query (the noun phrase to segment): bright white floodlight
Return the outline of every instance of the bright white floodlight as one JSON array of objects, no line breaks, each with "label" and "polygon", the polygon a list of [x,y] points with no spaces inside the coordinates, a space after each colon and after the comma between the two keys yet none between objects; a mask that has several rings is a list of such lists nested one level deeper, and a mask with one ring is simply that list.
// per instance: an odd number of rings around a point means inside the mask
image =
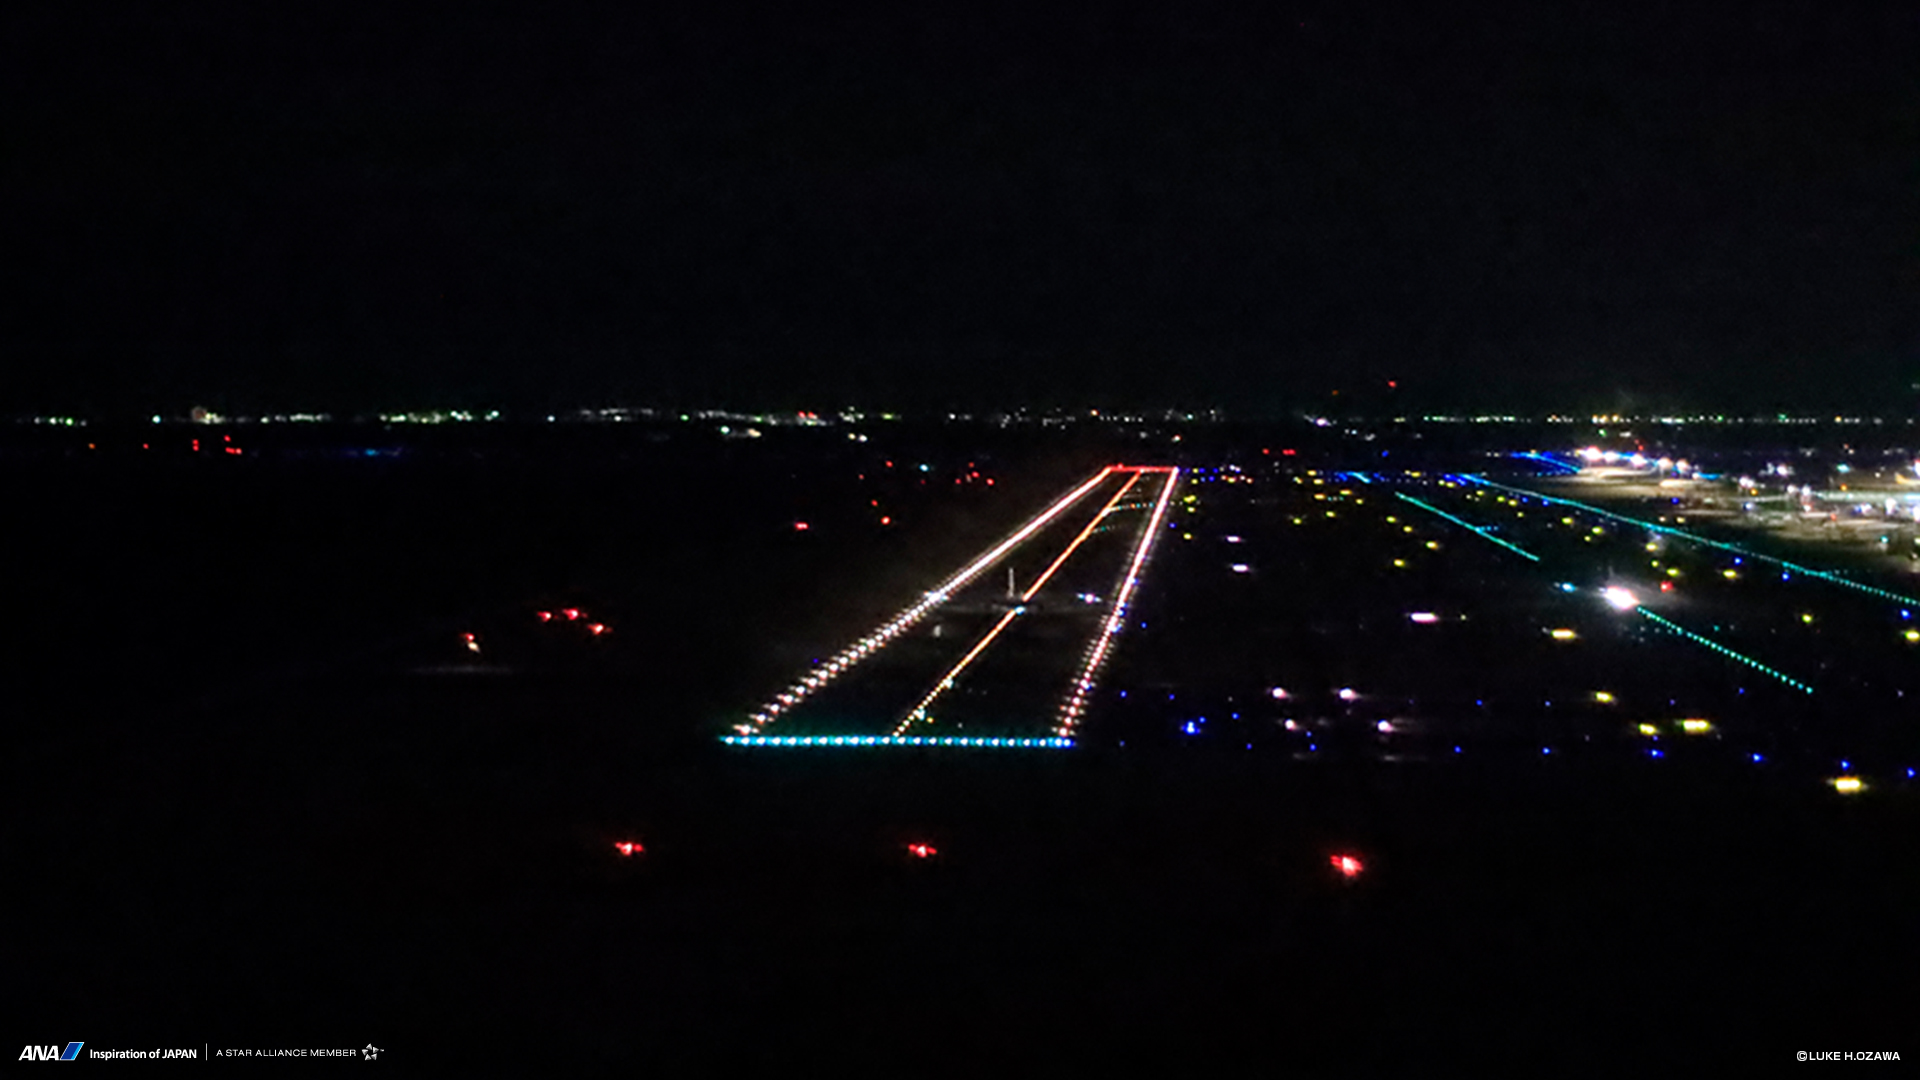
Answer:
[{"label": "bright white floodlight", "polygon": [[1639,604],[1636,596],[1629,590],[1622,587],[1614,586],[1602,590],[1602,598],[1615,609],[1624,612],[1636,608]]}]

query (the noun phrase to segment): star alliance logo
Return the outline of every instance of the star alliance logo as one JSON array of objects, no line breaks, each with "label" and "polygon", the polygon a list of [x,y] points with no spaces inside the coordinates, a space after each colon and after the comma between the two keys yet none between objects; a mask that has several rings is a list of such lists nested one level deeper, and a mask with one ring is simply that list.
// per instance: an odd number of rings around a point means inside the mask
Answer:
[{"label": "star alliance logo", "polygon": [[364,1060],[370,1061],[376,1060],[381,1052],[381,1049],[369,1043],[362,1051]]}]

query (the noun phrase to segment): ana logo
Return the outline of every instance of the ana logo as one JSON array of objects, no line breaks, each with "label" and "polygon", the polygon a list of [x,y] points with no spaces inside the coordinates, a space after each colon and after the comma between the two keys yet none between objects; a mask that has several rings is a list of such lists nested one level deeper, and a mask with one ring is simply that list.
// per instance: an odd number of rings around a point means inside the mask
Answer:
[{"label": "ana logo", "polygon": [[382,1051],[381,1049],[369,1043],[362,1051],[364,1060],[376,1060]]},{"label": "ana logo", "polygon": [[71,1061],[77,1059],[84,1044],[83,1042],[68,1042],[64,1048],[51,1044],[43,1046],[29,1045],[24,1047],[18,1060],[47,1061]]}]

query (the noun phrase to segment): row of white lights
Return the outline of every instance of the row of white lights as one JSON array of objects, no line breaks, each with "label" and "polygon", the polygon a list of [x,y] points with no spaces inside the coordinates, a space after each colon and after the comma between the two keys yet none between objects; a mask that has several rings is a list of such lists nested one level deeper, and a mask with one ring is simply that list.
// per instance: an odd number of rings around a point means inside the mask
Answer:
[{"label": "row of white lights", "polygon": [[1019,604],[1007,612],[925,695],[900,721],[891,734],[896,737],[904,735],[915,723],[930,722],[929,708],[947,690],[952,688],[961,674],[1016,618],[1027,610],[1025,606],[1109,516],[1139,481],[1142,474],[1136,471],[1056,558],[1050,566],[1032,582],[1019,598]]},{"label": "row of white lights", "polygon": [[932,591],[925,594],[920,601],[874,631],[861,638],[757,710],[745,724],[736,725],[734,730],[742,736],[753,735],[910,628],[929,612],[947,602],[955,592],[1001,559],[1007,552],[1076,503],[1108,477],[1117,467],[1108,466]]},{"label": "row of white lights", "polygon": [[1087,699],[1091,694],[1101,667],[1110,651],[1112,639],[1124,623],[1130,598],[1137,584],[1142,566],[1156,541],[1172,495],[1180,477],[1180,469],[1172,468],[1142,535],[1110,613],[1088,651],[1086,661],[1061,712],[1055,735],[1069,738],[1085,712]]}]

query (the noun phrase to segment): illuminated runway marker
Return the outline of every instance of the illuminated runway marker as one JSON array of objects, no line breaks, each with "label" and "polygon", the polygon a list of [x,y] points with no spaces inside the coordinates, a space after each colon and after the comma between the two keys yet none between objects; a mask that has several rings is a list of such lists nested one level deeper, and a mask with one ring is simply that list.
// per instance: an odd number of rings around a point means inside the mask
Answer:
[{"label": "illuminated runway marker", "polygon": [[953,593],[999,561],[1005,554],[1076,503],[1121,467],[1110,465],[1027,522],[1022,527],[941,584],[895,618],[849,646],[770,701],[733,730],[741,736],[753,736],[812,694],[887,644],[932,611],[948,601]]},{"label": "illuminated runway marker", "polygon": [[1069,736],[1080,720],[1101,668],[1110,650],[1113,636],[1123,625],[1129,601],[1137,585],[1142,567],[1159,535],[1159,527],[1181,475],[1176,467],[1161,467],[1150,471],[1166,471],[1167,479],[1155,505],[1151,519],[1144,529],[1111,610],[1087,652],[1087,659],[1072,687],[1067,701],[1062,708],[1055,734],[1062,737]]},{"label": "illuminated runway marker", "polygon": [[937,698],[953,685],[960,674],[1025,610],[1024,606],[1099,527],[1138,482],[1141,474],[1136,472],[1093,518],[1019,598],[1018,606],[1008,611],[973,647],[966,655],[935,683],[932,689],[906,715],[895,728],[892,735],[901,736],[914,722],[928,720],[927,710]]},{"label": "illuminated runway marker", "polygon": [[730,735],[720,738],[723,743],[730,746],[762,748],[800,748],[843,747],[860,748],[905,747],[986,749],[1066,749],[1075,745],[1071,738],[970,737],[821,735],[809,736]]}]

